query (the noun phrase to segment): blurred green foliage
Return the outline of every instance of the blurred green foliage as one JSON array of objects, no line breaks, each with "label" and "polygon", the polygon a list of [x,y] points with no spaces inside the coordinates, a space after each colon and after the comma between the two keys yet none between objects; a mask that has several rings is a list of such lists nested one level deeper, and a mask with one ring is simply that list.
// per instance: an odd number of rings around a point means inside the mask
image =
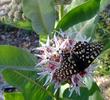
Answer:
[{"label": "blurred green foliage", "polygon": [[[109,45],[110,33],[110,5],[107,5],[107,7],[101,11],[98,15],[98,21],[96,26],[95,35],[97,41],[103,41],[106,45],[108,43]],[[99,58],[98,60],[97,58],[97,62],[99,66],[97,69],[96,74],[97,75],[110,75],[110,49],[109,49],[103,53]]]},{"label": "blurred green foliage", "polygon": [[95,72],[96,75],[102,76],[106,75],[110,75],[110,49],[108,50],[101,55],[96,61],[96,62],[98,65],[97,70]]}]

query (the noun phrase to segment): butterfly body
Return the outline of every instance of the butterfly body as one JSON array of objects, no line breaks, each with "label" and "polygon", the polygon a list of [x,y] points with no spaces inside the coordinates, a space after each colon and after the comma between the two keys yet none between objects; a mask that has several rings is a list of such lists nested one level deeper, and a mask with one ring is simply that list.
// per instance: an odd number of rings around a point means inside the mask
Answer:
[{"label": "butterfly body", "polygon": [[60,82],[61,80],[65,80],[63,81],[67,80],[73,75],[83,71],[93,62],[100,53],[102,51],[103,45],[100,43],[94,43],[82,42],[80,41],[76,43],[70,52],[63,52],[62,55],[62,59],[60,68],[55,71],[53,78],[58,81]]}]

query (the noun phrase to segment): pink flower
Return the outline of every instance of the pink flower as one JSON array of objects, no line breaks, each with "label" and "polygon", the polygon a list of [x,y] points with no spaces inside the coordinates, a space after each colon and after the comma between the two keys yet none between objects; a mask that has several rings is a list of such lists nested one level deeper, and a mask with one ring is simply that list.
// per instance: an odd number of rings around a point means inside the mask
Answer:
[{"label": "pink flower", "polygon": [[81,37],[81,35],[75,37],[75,39],[71,39],[70,37],[66,37],[65,35],[58,36],[54,35],[54,38],[50,40],[48,36],[48,38],[46,44],[42,44],[42,46],[37,48],[40,54],[37,54],[40,60],[39,60],[40,62],[35,66],[41,71],[37,74],[39,74],[40,78],[47,76],[47,79],[45,83],[43,84],[45,85],[53,83],[55,84],[56,91],[62,84],[62,83],[66,82],[69,84],[70,90],[70,97],[74,91],[80,95],[80,87],[85,85],[84,78],[87,77],[91,77],[94,67],[92,63],[94,60],[100,53],[103,47],[104,46],[100,43],[97,43],[89,42],[90,38],[88,39],[84,36]]}]

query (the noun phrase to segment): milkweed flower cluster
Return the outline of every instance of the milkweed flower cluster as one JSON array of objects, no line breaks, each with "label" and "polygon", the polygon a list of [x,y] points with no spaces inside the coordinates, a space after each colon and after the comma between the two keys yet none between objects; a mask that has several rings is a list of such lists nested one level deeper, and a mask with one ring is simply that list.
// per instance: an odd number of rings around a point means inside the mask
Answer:
[{"label": "milkweed flower cluster", "polygon": [[44,84],[44,85],[48,85],[54,82],[56,91],[62,84],[63,83],[68,83],[70,88],[70,97],[74,91],[80,95],[80,87],[85,85],[84,78],[87,77],[91,77],[94,67],[93,65],[95,64],[91,64],[95,58],[99,55],[103,47],[104,46],[100,43],[94,43],[90,42],[90,38],[88,39],[87,40],[85,36],[82,37],[79,33],[74,39],[72,39],[69,37],[63,32],[61,32],[60,36],[54,35],[54,37],[53,39],[49,39],[49,36],[46,43],[46,44],[41,43],[41,47],[39,47],[36,49],[40,52],[37,55],[38,59],[39,57],[39,63],[35,66],[40,69],[40,73],[36,73],[42,78],[46,76],[47,76],[47,78]]}]

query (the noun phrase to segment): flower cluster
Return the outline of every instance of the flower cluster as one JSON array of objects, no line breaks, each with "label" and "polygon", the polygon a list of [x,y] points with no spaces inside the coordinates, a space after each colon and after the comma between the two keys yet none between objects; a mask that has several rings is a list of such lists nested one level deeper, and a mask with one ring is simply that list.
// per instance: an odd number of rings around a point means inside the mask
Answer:
[{"label": "flower cluster", "polygon": [[[68,38],[66,34],[67,33],[61,32],[60,36],[58,36],[54,35],[54,38],[50,40],[48,36],[48,38],[46,44],[41,43],[42,46],[37,48],[37,50],[40,52],[37,55],[39,59],[39,63],[36,65],[39,70],[41,71],[37,74],[42,78],[46,76],[47,76],[47,78],[44,84],[45,85],[47,85],[53,82],[54,84],[55,82],[55,88],[56,90],[60,87],[62,83],[66,82],[69,84],[70,90],[70,97],[74,89],[80,96],[80,87],[83,86],[84,86],[84,78],[87,77],[91,76],[92,73],[94,68],[93,65],[95,64],[91,64],[94,59],[98,56],[103,46],[102,45],[97,43],[98,44],[89,43],[90,38],[88,39],[85,37],[82,38],[80,34],[76,35],[77,36],[73,39],[72,40],[69,36]],[[89,54],[91,53],[92,55]],[[94,49],[94,53],[93,51]]]}]

